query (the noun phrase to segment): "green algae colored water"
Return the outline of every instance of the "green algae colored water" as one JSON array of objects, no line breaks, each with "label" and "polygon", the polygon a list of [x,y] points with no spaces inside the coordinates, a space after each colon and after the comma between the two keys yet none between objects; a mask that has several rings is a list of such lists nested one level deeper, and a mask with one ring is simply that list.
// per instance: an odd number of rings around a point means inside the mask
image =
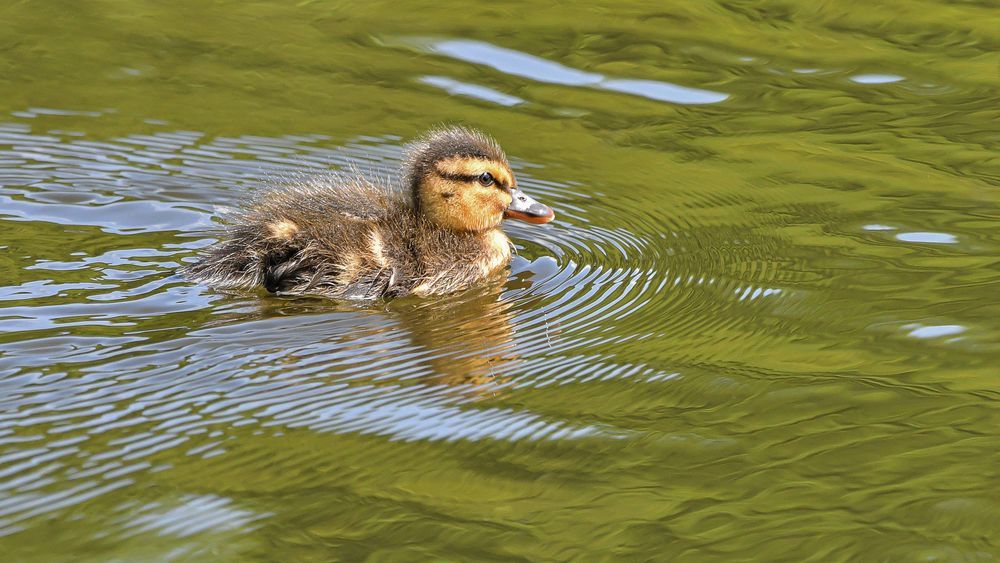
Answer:
[{"label": "green algae colored water", "polygon": [[[728,1],[583,3],[72,1],[6,2],[0,9],[0,546],[7,561],[392,561],[581,560],[996,561],[1000,553],[1000,5],[987,1]],[[219,212],[260,188],[356,166],[392,170],[407,139],[442,121],[480,126],[502,142],[526,191],[558,210],[555,223],[509,226],[518,251],[506,284],[436,299],[360,304],[213,292],[172,274],[213,240]]]}]

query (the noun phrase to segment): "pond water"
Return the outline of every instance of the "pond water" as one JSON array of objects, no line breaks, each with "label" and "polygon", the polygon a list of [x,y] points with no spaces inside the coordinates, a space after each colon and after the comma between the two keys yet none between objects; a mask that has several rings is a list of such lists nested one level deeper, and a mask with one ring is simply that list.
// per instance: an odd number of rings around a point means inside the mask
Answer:
[{"label": "pond water", "polygon": [[[100,2],[10,2],[0,14],[0,548],[8,560],[456,560],[533,559],[986,561],[1000,557],[1000,18],[993,2],[618,2],[602,5],[464,2],[368,3],[104,0]],[[258,189],[356,166],[395,168],[406,140],[440,122],[472,124],[489,132],[507,149],[524,190],[557,210],[555,223],[507,227],[519,250],[506,283],[445,297],[362,304],[215,292],[180,280],[173,272],[214,240],[219,213]]]}]

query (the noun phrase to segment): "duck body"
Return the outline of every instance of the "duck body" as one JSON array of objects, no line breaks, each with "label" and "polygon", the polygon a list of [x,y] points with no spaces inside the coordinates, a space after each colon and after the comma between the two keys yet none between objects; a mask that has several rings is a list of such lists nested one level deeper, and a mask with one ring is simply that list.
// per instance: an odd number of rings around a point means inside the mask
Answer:
[{"label": "duck body", "polygon": [[554,215],[550,209],[525,196],[517,187],[505,157],[495,142],[480,133],[462,128],[449,128],[431,132],[409,147],[400,182],[377,182],[358,176],[315,180],[264,192],[232,215],[220,241],[207,249],[197,262],[182,267],[181,275],[219,289],[251,289],[259,286],[280,295],[313,295],[339,299],[367,300],[412,295],[423,296],[443,294],[465,289],[502,272],[511,259],[512,245],[500,226],[503,217],[515,217],[534,222],[548,222]]}]

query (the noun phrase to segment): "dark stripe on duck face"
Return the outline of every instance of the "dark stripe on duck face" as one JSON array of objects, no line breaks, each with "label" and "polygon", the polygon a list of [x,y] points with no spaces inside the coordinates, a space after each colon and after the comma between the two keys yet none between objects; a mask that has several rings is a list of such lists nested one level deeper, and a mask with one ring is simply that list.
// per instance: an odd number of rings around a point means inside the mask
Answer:
[{"label": "dark stripe on duck face", "polygon": [[505,162],[486,158],[467,158],[455,156],[436,161],[433,166],[434,173],[443,178],[455,181],[472,182],[477,181],[482,173],[489,172],[493,177],[497,185],[502,188],[511,188],[517,184]]},{"label": "dark stripe on duck face", "polygon": [[[440,177],[449,180],[467,182],[477,182],[482,174],[460,174],[446,173],[435,169],[435,173]],[[498,187],[504,189],[509,189],[510,186],[505,182],[493,175],[494,179],[494,184]]]}]

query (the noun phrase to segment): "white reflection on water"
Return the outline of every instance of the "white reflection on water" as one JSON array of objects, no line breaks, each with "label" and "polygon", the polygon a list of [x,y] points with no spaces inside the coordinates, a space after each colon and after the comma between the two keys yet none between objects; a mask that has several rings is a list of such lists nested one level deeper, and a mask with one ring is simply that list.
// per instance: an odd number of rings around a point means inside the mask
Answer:
[{"label": "white reflection on water", "polygon": [[868,224],[861,227],[867,231],[889,231],[894,230],[896,228],[888,225],[878,224]]},{"label": "white reflection on water", "polygon": [[905,80],[905,78],[901,76],[892,74],[859,74],[849,78],[851,81],[860,84],[883,84],[899,82]]},{"label": "white reflection on water", "polygon": [[905,328],[915,327],[907,335],[912,337],[924,339],[935,338],[960,334],[966,332],[966,327],[959,325],[936,325],[929,326],[909,325]]},{"label": "white reflection on water", "polygon": [[453,95],[458,95],[470,97],[490,102],[509,107],[525,103],[523,99],[503,93],[487,87],[471,84],[440,76],[425,76],[420,78],[421,82],[440,88]]},{"label": "white reflection on water", "polygon": [[485,42],[466,40],[418,41],[419,45],[429,52],[476,64],[487,66],[504,73],[550,84],[587,87],[630,94],[658,101],[682,104],[708,104],[721,102],[729,98],[728,94],[652,80],[608,77],[602,74],[583,71],[522,52],[495,46]]},{"label": "white reflection on water", "polygon": [[595,86],[605,79],[603,75],[578,70],[538,57],[518,51],[499,47],[483,42],[467,40],[447,40],[431,43],[428,50],[433,53],[442,55],[468,62],[488,66],[503,73],[549,83],[573,86]]},{"label": "white reflection on water", "polygon": [[948,233],[926,232],[907,232],[896,234],[896,239],[906,242],[914,242],[934,244],[956,244],[958,241],[956,236]]},{"label": "white reflection on water", "polygon": [[168,502],[154,502],[137,509],[127,526],[134,527],[136,532],[154,532],[161,535],[173,535],[179,537],[185,537],[208,532],[218,533],[233,530],[246,531],[248,524],[269,516],[269,514],[258,514],[242,508],[234,507],[231,499],[210,495],[185,495],[175,501],[177,506],[167,506]]}]

